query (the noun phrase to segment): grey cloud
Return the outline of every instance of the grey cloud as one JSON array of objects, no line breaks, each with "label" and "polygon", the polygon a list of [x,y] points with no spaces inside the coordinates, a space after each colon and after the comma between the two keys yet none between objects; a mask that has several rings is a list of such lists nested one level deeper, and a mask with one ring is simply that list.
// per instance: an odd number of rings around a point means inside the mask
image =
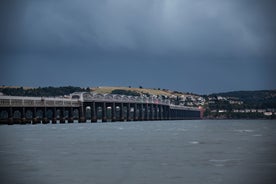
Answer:
[{"label": "grey cloud", "polygon": [[274,20],[276,7],[274,1],[265,0],[146,0],[40,0],[1,1],[0,14],[0,83],[8,85],[69,85],[130,85],[167,88],[206,93],[218,91],[275,88],[276,44],[276,24]]},{"label": "grey cloud", "polygon": [[17,46],[22,45],[19,49],[31,52],[43,52],[58,53],[69,52],[105,55],[114,54],[127,56],[143,54],[148,56],[177,57],[181,57],[191,59],[212,59],[261,58],[270,57],[275,58],[275,25],[271,16],[275,14],[270,1],[226,1],[212,0],[208,1],[178,0],[154,0],[148,1],[144,0],[138,1],[121,0],[113,1],[109,0],[103,1],[64,1],[26,1],[25,7],[21,12],[20,25],[17,29],[17,32],[11,33],[11,36],[16,36],[18,41]]}]

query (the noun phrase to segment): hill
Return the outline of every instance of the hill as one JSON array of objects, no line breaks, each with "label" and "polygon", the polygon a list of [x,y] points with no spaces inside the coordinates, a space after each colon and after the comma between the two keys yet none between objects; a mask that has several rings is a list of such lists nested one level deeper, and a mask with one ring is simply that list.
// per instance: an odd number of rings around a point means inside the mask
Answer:
[{"label": "hill", "polygon": [[231,92],[221,93],[212,94],[207,96],[205,106],[204,104],[205,110],[205,117],[210,118],[215,118],[230,119],[228,118],[237,119],[256,119],[260,118],[265,119],[276,119],[276,90],[261,90],[259,91],[235,91]]},{"label": "hill", "polygon": [[244,104],[253,108],[276,108],[276,90],[261,90],[257,91],[236,91],[221,93],[217,93],[209,95],[211,97],[219,96],[224,97],[229,99],[243,101]]},{"label": "hill", "polygon": [[166,89],[162,89],[158,88],[159,89],[152,88],[154,89],[149,88],[145,88],[139,87],[140,88],[126,87],[112,87],[100,86],[102,87],[97,87],[91,88],[91,91],[97,93],[108,94],[112,94],[110,93],[116,94],[116,91],[122,91],[118,93],[122,95],[123,91],[128,92],[130,91],[131,92],[142,95],[153,95],[166,96],[170,97],[171,96],[175,96],[188,95],[189,93],[174,91]]}]

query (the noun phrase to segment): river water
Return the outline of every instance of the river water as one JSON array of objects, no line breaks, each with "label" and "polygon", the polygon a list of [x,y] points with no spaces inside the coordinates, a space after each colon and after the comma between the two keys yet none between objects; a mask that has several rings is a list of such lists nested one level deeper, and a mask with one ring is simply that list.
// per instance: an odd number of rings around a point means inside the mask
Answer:
[{"label": "river water", "polygon": [[183,121],[122,122],[110,123],[59,124],[37,125],[0,125],[0,184],[48,184],[52,183],[65,184],[75,184],[79,183],[88,184],[199,184],[243,184],[247,183],[254,184],[263,184],[276,183],[275,177],[276,171],[276,121],[254,120],[198,120],[190,121]]}]

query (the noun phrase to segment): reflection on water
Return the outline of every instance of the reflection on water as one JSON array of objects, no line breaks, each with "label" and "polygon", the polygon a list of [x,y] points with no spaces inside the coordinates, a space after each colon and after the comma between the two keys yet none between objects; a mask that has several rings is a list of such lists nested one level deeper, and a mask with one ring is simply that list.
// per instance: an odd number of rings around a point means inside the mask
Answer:
[{"label": "reflection on water", "polygon": [[258,120],[250,121],[200,121],[175,121],[131,122],[101,123],[94,124],[88,123],[84,124],[26,125],[0,126],[0,169],[1,183],[6,184],[20,183],[24,184],[37,183],[58,183],[62,184],[88,183],[105,184],[103,183],[150,184],[158,183],[163,184],[180,184],[187,183],[191,184],[208,183],[212,184],[221,183],[225,184],[242,183],[276,183],[274,175],[276,170],[276,121],[262,121]]}]

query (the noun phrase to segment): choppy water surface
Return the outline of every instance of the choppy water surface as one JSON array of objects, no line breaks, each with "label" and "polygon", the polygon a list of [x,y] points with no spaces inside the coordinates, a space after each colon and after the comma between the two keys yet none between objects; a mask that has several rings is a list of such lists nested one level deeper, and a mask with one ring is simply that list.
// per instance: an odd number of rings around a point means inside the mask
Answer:
[{"label": "choppy water surface", "polygon": [[131,122],[70,124],[26,125],[0,126],[0,182],[4,184],[23,183],[21,184],[45,183],[74,184],[78,183],[105,184],[192,184],[214,184],[221,183],[225,184],[264,183],[276,183],[274,175],[276,171],[276,121],[249,120],[221,121],[216,121],[165,121],[143,122]]}]

